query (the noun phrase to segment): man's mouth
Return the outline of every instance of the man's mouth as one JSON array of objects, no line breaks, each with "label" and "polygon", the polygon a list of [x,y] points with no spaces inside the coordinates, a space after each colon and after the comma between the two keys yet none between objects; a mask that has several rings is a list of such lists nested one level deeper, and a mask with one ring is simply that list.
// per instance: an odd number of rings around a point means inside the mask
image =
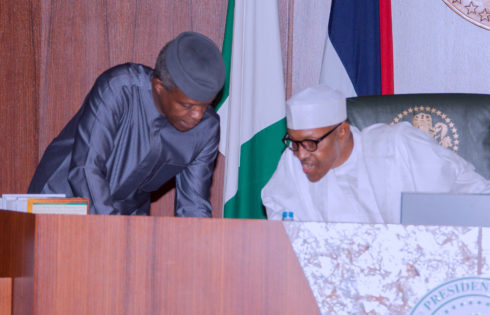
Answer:
[{"label": "man's mouth", "polygon": [[198,124],[194,122],[188,122],[183,120],[182,119],[181,124],[184,128],[184,129],[188,130],[193,128]]},{"label": "man's mouth", "polygon": [[314,167],[314,165],[312,163],[308,162],[302,162],[302,164],[303,172],[307,174],[313,171]]}]

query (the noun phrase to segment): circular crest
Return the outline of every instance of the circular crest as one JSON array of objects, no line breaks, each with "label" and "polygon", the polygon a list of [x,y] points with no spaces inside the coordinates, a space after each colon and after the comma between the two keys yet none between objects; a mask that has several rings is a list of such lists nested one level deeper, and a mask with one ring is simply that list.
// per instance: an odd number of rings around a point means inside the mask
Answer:
[{"label": "circular crest", "polygon": [[468,277],[453,280],[446,282],[432,290],[423,297],[412,310],[410,315],[441,315],[452,314],[456,315],[465,314],[490,314],[490,278]]},{"label": "circular crest", "polygon": [[459,137],[456,126],[446,114],[433,107],[420,105],[420,106],[409,107],[408,109],[404,110],[397,115],[389,125],[392,125],[402,121],[408,121],[412,123],[412,125],[428,133],[429,134],[444,147],[457,151],[459,148]]},{"label": "circular crest", "polygon": [[454,11],[461,16],[472,23],[488,30],[490,30],[490,0],[442,0],[447,5]]}]

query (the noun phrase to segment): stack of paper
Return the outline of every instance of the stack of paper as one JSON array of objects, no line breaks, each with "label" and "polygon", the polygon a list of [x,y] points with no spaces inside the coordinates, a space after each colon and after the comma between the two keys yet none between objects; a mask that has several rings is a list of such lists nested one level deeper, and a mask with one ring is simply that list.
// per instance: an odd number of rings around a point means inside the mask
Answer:
[{"label": "stack of paper", "polygon": [[30,198],[63,198],[67,196],[64,194],[2,194],[2,202],[1,209],[6,210],[25,212],[27,212],[27,200]]},{"label": "stack of paper", "polygon": [[88,199],[82,198],[29,198],[27,205],[27,212],[30,213],[43,214],[41,213],[50,214],[77,214],[84,215],[88,213],[89,206]]},{"label": "stack of paper", "polygon": [[51,214],[88,214],[89,204],[88,199],[82,198],[66,198],[66,194],[3,194],[0,199],[1,209],[15,211],[42,214],[40,213]]}]

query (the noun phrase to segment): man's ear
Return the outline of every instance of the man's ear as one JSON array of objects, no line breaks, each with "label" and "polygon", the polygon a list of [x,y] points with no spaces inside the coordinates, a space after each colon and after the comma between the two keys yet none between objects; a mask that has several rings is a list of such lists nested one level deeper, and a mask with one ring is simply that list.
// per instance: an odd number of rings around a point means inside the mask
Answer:
[{"label": "man's ear", "polygon": [[153,90],[159,95],[161,95],[164,91],[165,89],[163,85],[161,84],[160,79],[156,78],[157,77],[152,77],[151,82]]},{"label": "man's ear", "polygon": [[343,139],[348,138],[351,133],[350,128],[350,124],[346,121],[344,121],[339,127],[338,133],[338,137],[341,139]]}]

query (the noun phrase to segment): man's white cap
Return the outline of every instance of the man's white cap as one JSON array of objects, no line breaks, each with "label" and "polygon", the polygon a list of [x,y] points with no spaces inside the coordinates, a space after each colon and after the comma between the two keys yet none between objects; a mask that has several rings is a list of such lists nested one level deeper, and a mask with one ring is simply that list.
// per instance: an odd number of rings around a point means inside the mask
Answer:
[{"label": "man's white cap", "polygon": [[325,127],[337,124],[342,122],[347,119],[346,106],[346,100],[343,93],[326,85],[321,84],[306,89],[296,94],[287,101],[286,109],[287,121],[287,128],[294,130],[312,129]]}]

